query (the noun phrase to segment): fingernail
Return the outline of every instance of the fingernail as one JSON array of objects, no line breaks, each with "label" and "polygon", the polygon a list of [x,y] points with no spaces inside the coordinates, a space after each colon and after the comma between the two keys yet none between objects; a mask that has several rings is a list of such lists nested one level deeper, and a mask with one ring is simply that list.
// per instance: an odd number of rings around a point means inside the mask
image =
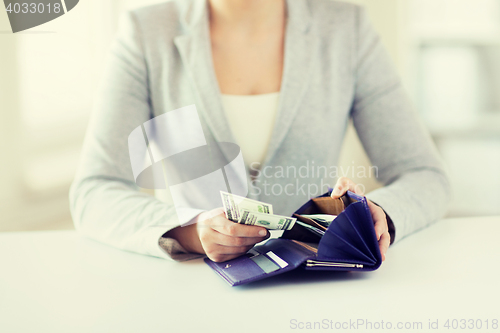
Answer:
[{"label": "fingernail", "polygon": [[259,233],[260,236],[266,236],[267,235],[267,231],[265,230],[260,230]]}]

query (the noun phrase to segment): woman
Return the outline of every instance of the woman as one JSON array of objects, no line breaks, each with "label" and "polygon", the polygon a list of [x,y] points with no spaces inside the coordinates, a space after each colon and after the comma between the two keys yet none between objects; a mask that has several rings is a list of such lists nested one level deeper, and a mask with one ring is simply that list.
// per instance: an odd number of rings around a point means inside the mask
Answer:
[{"label": "woman", "polygon": [[[270,236],[262,227],[236,224],[226,219],[221,209],[208,210],[202,201],[214,199],[201,188],[193,188],[192,194],[200,204],[179,215],[172,204],[138,191],[130,165],[127,139],[132,131],[150,119],[187,105],[196,104],[205,138],[214,147],[220,142],[236,142],[241,148],[247,169],[254,171],[250,196],[273,205],[276,214],[289,215],[308,199],[302,188],[306,184],[320,184],[326,176],[314,173],[305,177],[277,172],[289,167],[336,165],[347,122],[351,118],[365,149],[385,186],[367,194],[383,259],[390,244],[435,221],[443,214],[449,197],[448,181],[429,137],[417,119],[376,33],[370,26],[363,10],[359,6],[327,0],[178,0],[131,11],[122,21],[111,55],[104,81],[85,143],[82,161],[70,194],[71,207],[76,228],[88,236],[126,250],[162,257],[183,260],[206,255],[214,261],[225,261],[243,254],[255,244]],[[354,183],[346,178],[339,178],[332,195],[337,198],[349,189],[358,192]],[[291,195],[269,191],[269,187],[290,190]]]}]

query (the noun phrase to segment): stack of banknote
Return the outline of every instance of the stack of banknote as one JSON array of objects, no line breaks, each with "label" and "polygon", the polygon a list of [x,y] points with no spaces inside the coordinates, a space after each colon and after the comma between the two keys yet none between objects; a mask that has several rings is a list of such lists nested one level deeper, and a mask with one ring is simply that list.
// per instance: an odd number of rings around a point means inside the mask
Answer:
[{"label": "stack of banknote", "polygon": [[272,205],[255,200],[243,197],[222,191],[221,192],[221,196],[226,216],[227,219],[242,224],[262,226],[268,229],[285,230],[291,230],[297,219],[290,217],[277,215],[273,214],[273,210]]}]

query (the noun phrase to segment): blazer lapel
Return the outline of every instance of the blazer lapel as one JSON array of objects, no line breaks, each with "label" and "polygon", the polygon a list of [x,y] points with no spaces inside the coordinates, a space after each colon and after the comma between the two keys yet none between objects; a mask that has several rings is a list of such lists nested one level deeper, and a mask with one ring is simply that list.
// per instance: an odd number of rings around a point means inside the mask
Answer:
[{"label": "blazer lapel", "polygon": [[[224,112],[220,97],[220,91],[213,66],[209,31],[208,10],[208,3],[204,0],[181,0],[181,13],[185,30],[184,34],[176,37],[174,41],[189,76],[195,92],[198,103],[196,104],[198,112],[205,120],[213,136],[217,142],[228,142],[235,143],[235,139],[231,131]],[[223,152],[226,158],[230,157]]]},{"label": "blazer lapel", "polygon": [[306,0],[287,0],[287,11],[288,19],[285,36],[284,67],[280,93],[280,98],[277,115],[267,153],[263,165],[268,164],[278,150],[291,125],[293,120],[299,109],[301,99],[302,99],[309,81],[310,71],[314,57],[314,52],[316,49],[316,39],[313,33],[309,32],[310,18],[310,13]]}]

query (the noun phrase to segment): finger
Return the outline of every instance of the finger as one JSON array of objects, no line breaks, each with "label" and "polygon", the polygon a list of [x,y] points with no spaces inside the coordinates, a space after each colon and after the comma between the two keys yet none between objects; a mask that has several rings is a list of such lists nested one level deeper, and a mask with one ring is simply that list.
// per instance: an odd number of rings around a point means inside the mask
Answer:
[{"label": "finger", "polygon": [[380,240],[381,236],[385,233],[388,232],[387,222],[377,221],[379,222],[376,222],[374,227],[377,238],[377,240]]},{"label": "finger", "polygon": [[335,199],[339,198],[340,197],[345,194],[348,190],[357,194],[362,195],[363,195],[363,192],[353,181],[346,177],[340,177],[337,182],[332,192],[331,197]]},{"label": "finger", "polygon": [[[210,255],[225,254],[239,254],[244,253],[254,246],[255,243],[245,244],[244,243],[245,238],[238,238],[243,241],[236,243],[238,242],[232,242],[232,246],[220,244],[217,243],[217,237],[223,237],[227,239],[233,238],[232,237],[221,234],[214,230],[210,229],[204,231],[200,236],[200,240],[202,244],[205,253],[210,257]],[[261,238],[257,240],[258,242],[264,238]],[[227,241],[222,242],[228,242]]]},{"label": "finger", "polygon": [[382,260],[385,261],[386,257],[386,253],[389,247],[390,243],[390,236],[388,232],[384,232],[380,238],[379,245],[380,251],[382,255]]},{"label": "finger", "polygon": [[388,231],[388,228],[386,215],[382,208],[381,208],[373,203],[369,200],[367,200],[368,205],[374,222],[375,224],[374,226],[377,237],[377,240],[379,240],[382,234]]},{"label": "finger", "polygon": [[345,192],[351,188],[354,188],[355,186],[354,182],[348,178],[344,177],[340,177],[337,181],[331,194],[332,198],[336,199],[345,194]]},{"label": "finger", "polygon": [[210,224],[209,224],[213,230],[217,231],[222,234],[229,236],[236,237],[264,237],[268,235],[267,229],[259,226],[240,224],[230,221],[223,216],[219,215],[211,219]]}]

